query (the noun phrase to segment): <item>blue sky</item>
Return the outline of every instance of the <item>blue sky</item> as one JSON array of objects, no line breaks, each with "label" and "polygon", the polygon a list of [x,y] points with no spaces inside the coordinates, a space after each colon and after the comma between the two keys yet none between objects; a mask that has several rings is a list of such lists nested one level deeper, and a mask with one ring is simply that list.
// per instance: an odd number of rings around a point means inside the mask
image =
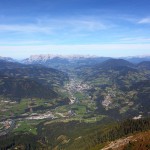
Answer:
[{"label": "blue sky", "polygon": [[0,56],[8,56],[16,58],[24,58],[34,54],[62,54],[66,55],[70,54],[86,54],[104,56],[112,56],[114,57],[140,55],[150,55],[150,0],[0,0]]}]

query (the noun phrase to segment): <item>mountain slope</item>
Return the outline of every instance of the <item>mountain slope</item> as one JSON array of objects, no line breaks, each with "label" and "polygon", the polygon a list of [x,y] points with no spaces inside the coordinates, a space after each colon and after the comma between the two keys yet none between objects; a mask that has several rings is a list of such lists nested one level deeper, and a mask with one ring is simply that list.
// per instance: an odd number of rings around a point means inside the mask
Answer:
[{"label": "mountain slope", "polygon": [[96,66],[102,68],[103,68],[107,69],[105,68],[111,69],[112,68],[125,66],[128,67],[133,67],[135,66],[131,63],[125,60],[121,59],[109,59],[105,61],[99,65]]},{"label": "mountain slope", "polygon": [[46,99],[55,98],[59,95],[47,86],[42,85],[37,82],[33,80],[27,79],[23,79],[11,77],[0,77],[0,95],[4,95],[2,96],[8,97],[12,100],[21,100],[23,98],[42,98]]},{"label": "mountain slope", "polygon": [[145,61],[150,61],[150,56],[136,56],[138,57],[134,56],[136,57],[126,57],[122,58],[132,63],[138,64],[139,63]]},{"label": "mountain slope", "polygon": [[14,58],[8,57],[4,57],[0,56],[0,61],[15,62],[17,61],[13,59]]},{"label": "mountain slope", "polygon": [[19,63],[13,62],[4,61],[0,61],[0,66],[2,66],[0,69],[0,87],[1,91],[0,94],[7,97],[11,97],[13,99],[17,98],[30,97],[49,98],[53,98],[59,96],[57,95],[59,94],[54,91],[56,90],[62,86],[63,86],[64,82],[68,80],[68,78],[67,74],[61,71],[59,71],[55,69],[47,68],[42,66],[36,65],[24,65]]},{"label": "mountain slope", "polygon": [[58,86],[63,84],[64,81],[68,80],[67,74],[61,71],[55,70],[57,69],[47,68],[43,66],[33,65],[24,65],[17,63],[11,63],[6,62],[4,66],[4,64],[4,62],[0,63],[2,66],[3,64],[3,68],[1,69],[0,70],[0,74],[4,76],[12,77],[23,78],[28,78],[36,81],[40,83],[46,84],[52,87],[55,83],[56,86],[58,83]]},{"label": "mountain slope", "polygon": [[[111,148],[115,150],[122,150],[122,147],[120,146],[124,146],[123,148],[130,142],[128,141],[134,142],[133,138],[134,139],[136,139],[140,142],[143,143],[143,147],[146,147],[147,144],[149,144],[148,138],[150,134],[149,130],[150,128],[150,120],[148,119],[142,119],[140,120],[125,120],[125,121],[107,125],[105,126],[100,126],[94,131],[90,133],[85,136],[81,136],[80,138],[74,140],[71,144],[71,141],[70,144],[66,145],[66,149],[68,150],[70,149],[74,150],[78,149],[85,150],[101,150],[99,149],[107,150],[112,149]],[[138,143],[133,143],[133,146],[139,146]],[[144,143],[142,140],[142,139],[145,140],[145,146]],[[110,143],[112,144],[110,145],[109,146],[110,141],[114,141]],[[138,137],[139,135],[144,136],[142,137]],[[118,145],[118,149],[116,148]],[[121,142],[122,144],[122,145],[120,144]],[[142,132],[145,131],[147,132]],[[104,149],[102,148],[105,147]]]},{"label": "mountain slope", "polygon": [[150,61],[145,61],[143,62],[142,62],[137,65],[138,67],[139,68],[143,70],[146,69],[150,70]]},{"label": "mountain slope", "polygon": [[[112,142],[105,146],[102,150],[110,150],[108,149],[117,150],[149,150],[150,148],[150,142],[149,144],[150,138],[150,131],[146,132],[142,132],[135,134],[132,135],[127,137],[121,138]],[[94,148],[91,149],[93,150],[97,150],[97,148],[95,148],[99,146],[97,146]]]},{"label": "mountain slope", "polygon": [[0,60],[0,69],[10,69],[14,68],[25,67],[25,65],[15,62],[12,62],[4,60]]},{"label": "mountain slope", "polygon": [[148,109],[146,105],[147,104],[149,103],[150,95],[149,96],[150,90],[150,81],[149,83],[150,76],[150,72],[146,67],[144,72],[143,70],[142,70],[137,66],[125,60],[117,59],[119,60],[110,59],[100,64],[86,67],[78,68],[77,75],[86,83],[90,85],[91,85],[91,89],[89,91],[89,95],[91,96],[92,100],[97,102],[97,107],[98,107],[97,111],[100,113],[109,115],[115,118],[120,117],[118,116],[125,117],[129,117],[141,115],[148,115]]}]

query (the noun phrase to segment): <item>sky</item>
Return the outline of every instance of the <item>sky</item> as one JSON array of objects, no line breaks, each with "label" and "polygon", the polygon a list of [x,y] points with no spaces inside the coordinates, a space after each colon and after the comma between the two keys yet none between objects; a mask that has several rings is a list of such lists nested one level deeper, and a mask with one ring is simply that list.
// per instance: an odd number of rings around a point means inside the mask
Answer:
[{"label": "sky", "polygon": [[70,55],[74,54],[87,55],[110,56],[115,57],[127,56],[150,55],[150,0],[0,0],[0,56],[6,56],[20,59],[28,57],[31,55],[40,54],[55,54]]}]

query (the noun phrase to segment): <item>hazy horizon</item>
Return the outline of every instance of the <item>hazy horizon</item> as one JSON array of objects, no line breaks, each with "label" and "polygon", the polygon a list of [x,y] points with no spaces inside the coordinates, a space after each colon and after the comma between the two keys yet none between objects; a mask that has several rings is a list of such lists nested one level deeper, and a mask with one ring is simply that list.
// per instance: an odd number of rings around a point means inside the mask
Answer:
[{"label": "hazy horizon", "polygon": [[94,57],[92,58],[97,57],[108,57],[116,59],[123,58],[141,58],[150,57],[149,53],[148,55],[134,55],[120,56],[117,57],[108,55],[109,56],[97,55],[83,54],[58,54],[60,53],[54,54],[49,54],[51,53],[44,54],[40,53],[42,54],[36,54],[30,55],[26,57],[20,57],[20,58],[8,56],[1,56],[0,54],[0,58],[11,58],[17,60],[22,60],[28,58],[36,58],[38,56],[44,56],[42,57],[46,56],[44,57],[48,56],[55,57],[61,57],[66,58],[73,57],[71,58],[80,57],[90,58]]}]

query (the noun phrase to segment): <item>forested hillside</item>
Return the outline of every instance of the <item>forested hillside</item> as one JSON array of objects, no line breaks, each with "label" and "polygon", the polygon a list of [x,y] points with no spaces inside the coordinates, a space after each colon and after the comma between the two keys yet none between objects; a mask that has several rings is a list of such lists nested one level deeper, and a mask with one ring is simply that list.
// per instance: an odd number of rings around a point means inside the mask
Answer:
[{"label": "forested hillside", "polygon": [[[98,122],[94,124],[79,123],[79,122],[74,121],[66,123],[62,123],[48,124],[43,126],[41,123],[39,126],[38,133],[39,134],[35,135],[24,133],[17,133],[16,135],[12,135],[12,134],[0,140],[0,148],[8,147],[12,148],[31,149],[43,149],[41,148],[48,149],[61,149],[68,150],[70,149],[75,150],[79,149],[84,150],[95,150],[103,148],[103,147],[108,145],[109,142],[120,138],[125,137],[139,133],[150,130],[150,120],[148,117],[147,119],[133,120],[126,120],[122,122],[111,122],[107,124],[104,124],[108,121],[104,120],[103,121],[105,122]],[[146,144],[142,146],[146,147],[148,143],[144,143]],[[41,126],[45,128],[42,130]],[[7,143],[6,141],[7,138]]]},{"label": "forested hillside", "polygon": [[53,98],[58,96],[58,92],[54,90],[63,86],[64,82],[68,80],[68,78],[67,74],[60,71],[42,66],[30,65],[24,65],[19,63],[13,62],[1,61],[0,64],[1,64],[0,73],[0,95],[2,96],[12,98],[10,99],[15,100],[23,98]]}]

